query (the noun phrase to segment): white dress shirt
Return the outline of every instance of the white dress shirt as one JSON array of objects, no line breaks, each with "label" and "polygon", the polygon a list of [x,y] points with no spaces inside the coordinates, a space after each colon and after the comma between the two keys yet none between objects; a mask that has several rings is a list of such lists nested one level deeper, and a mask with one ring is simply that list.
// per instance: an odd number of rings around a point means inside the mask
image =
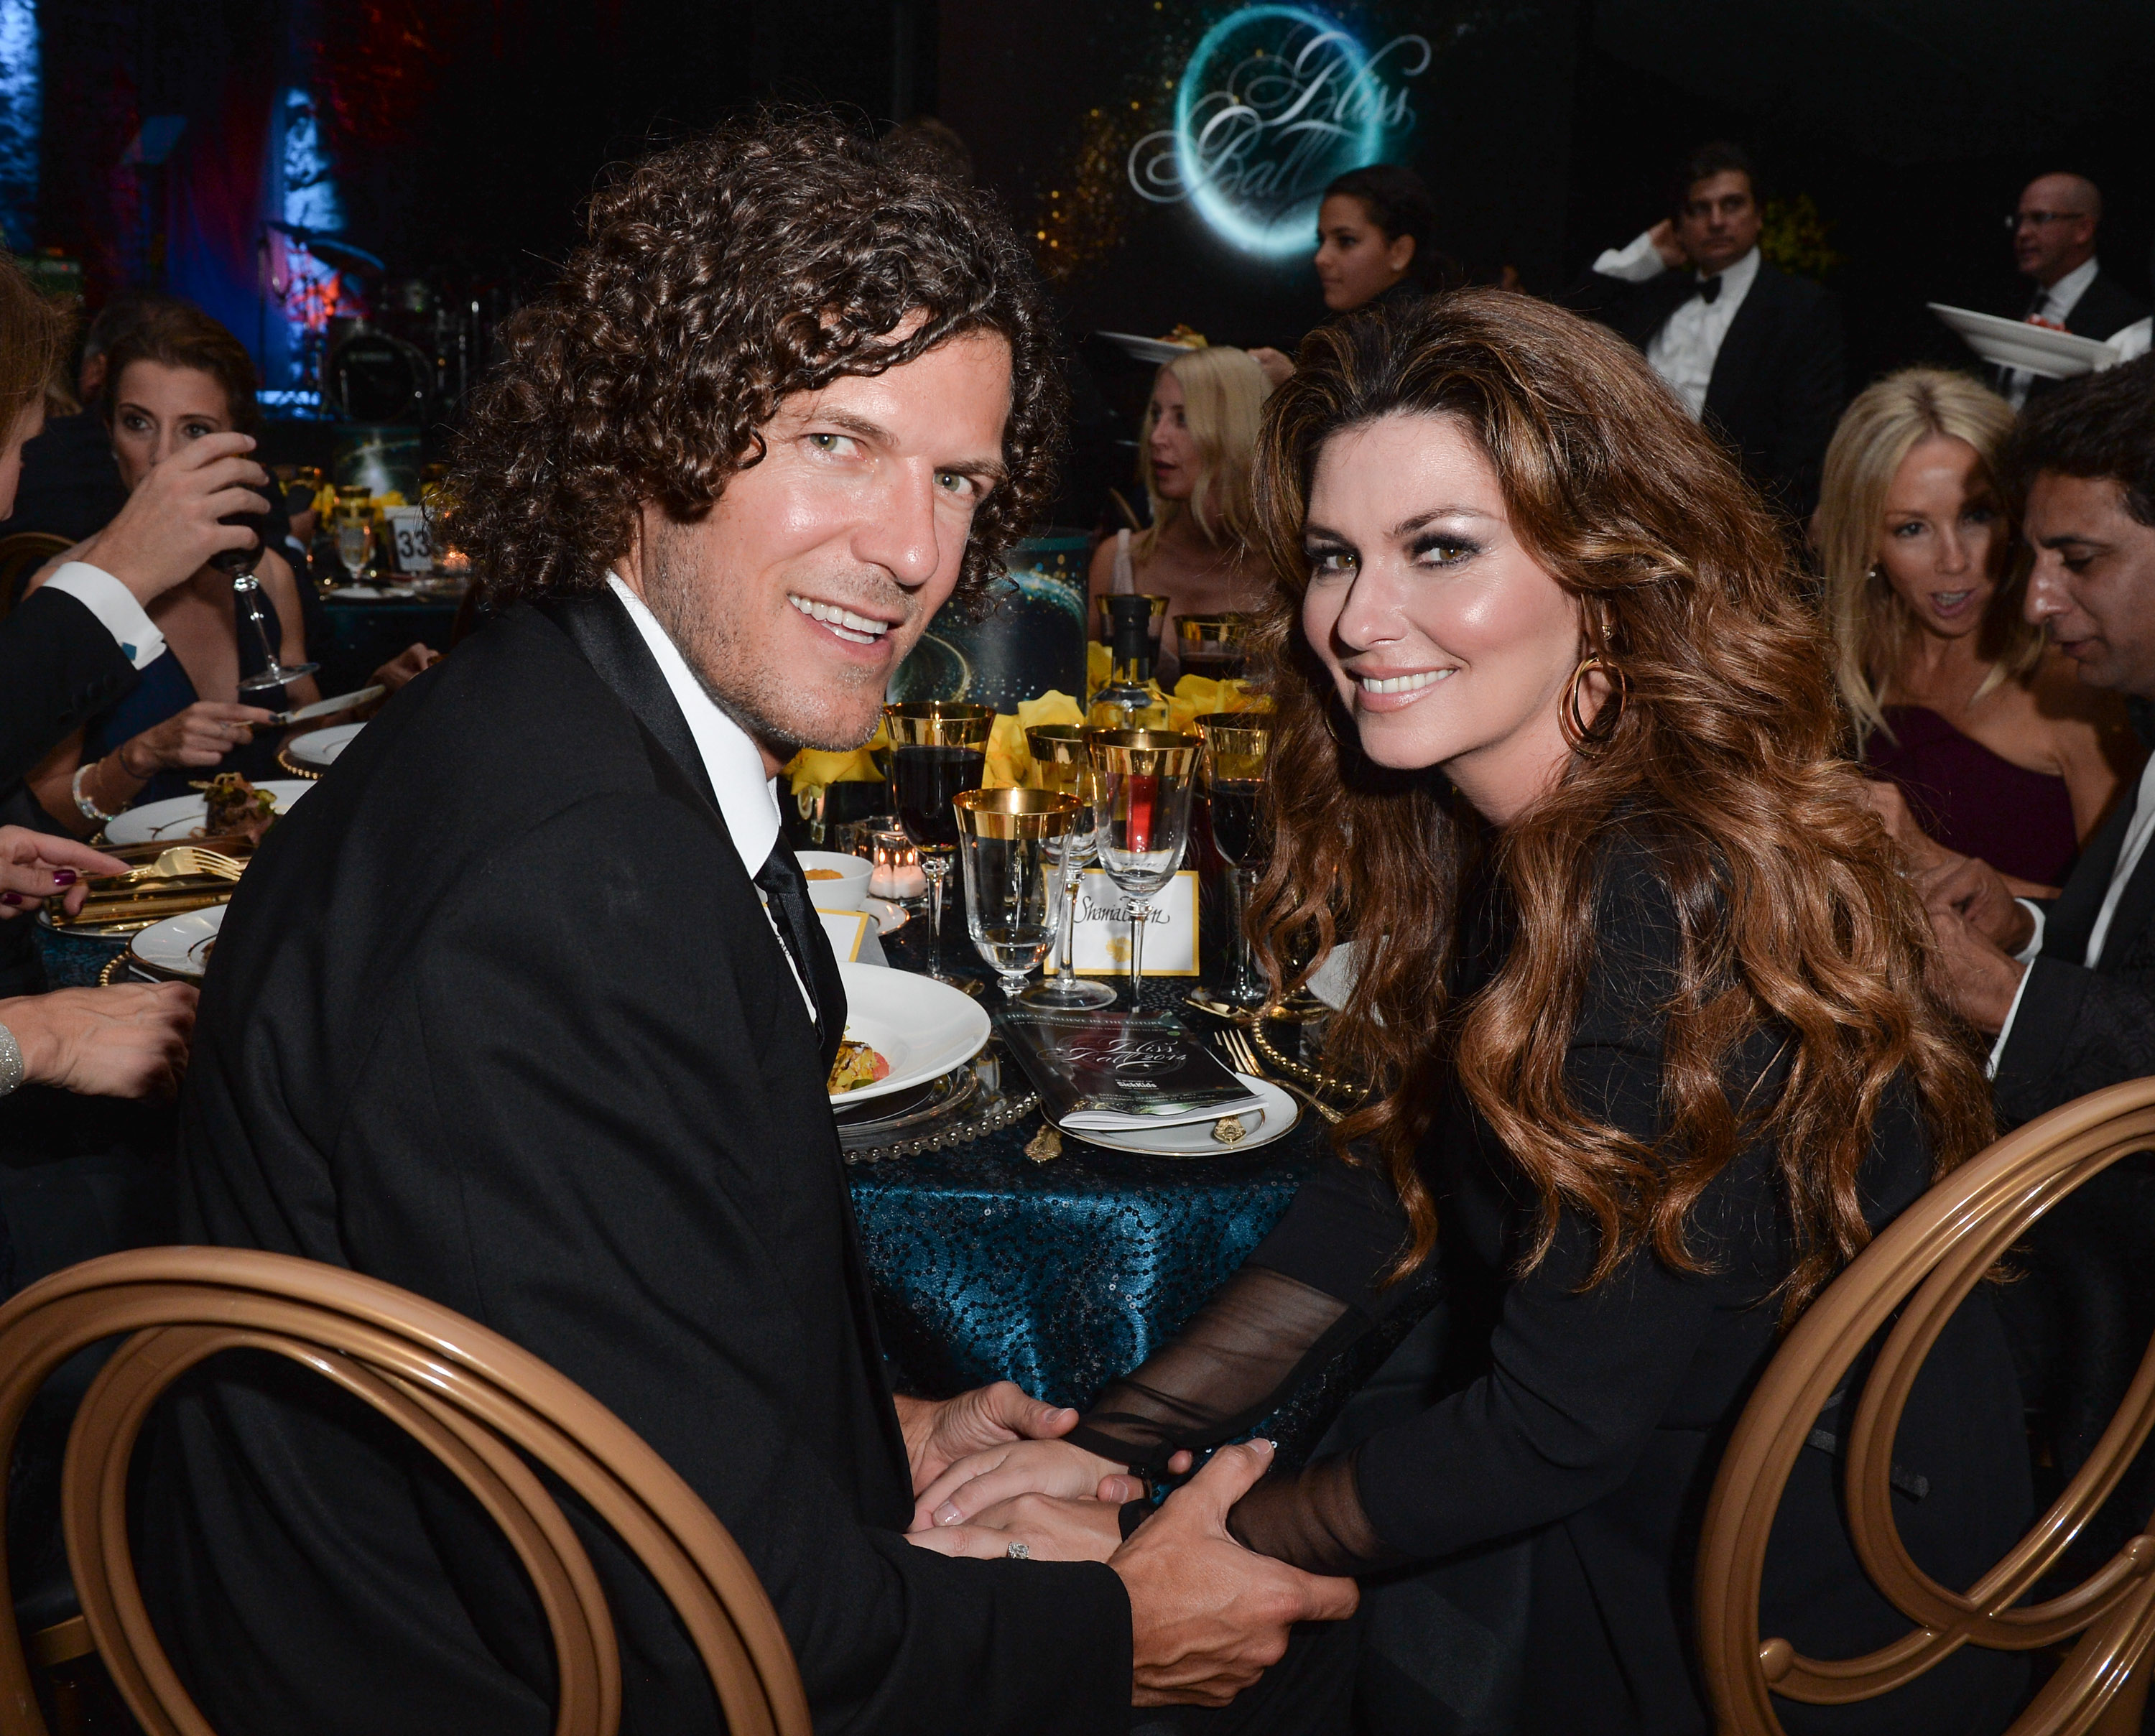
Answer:
[{"label": "white dress shirt", "polygon": [[[712,700],[678,649],[642,599],[611,571],[607,583],[622,603],[657,663],[694,740],[732,842],[752,881],[781,840],[782,822],[775,777],[765,773],[760,750],[746,732]],[[781,936],[781,945],[813,1022],[817,1010],[791,950]],[[775,936],[780,932],[765,901],[765,913]]]},{"label": "white dress shirt", "polygon": [[[2155,833],[2155,758],[2148,760],[2137,786],[2132,814],[2099,913],[2090,934],[2082,963],[2089,969],[2096,968],[2117,908]],[[2023,899],[2019,901],[2035,919],[2031,939],[2015,956],[2025,966],[2030,966],[2042,950],[2047,919],[2040,904]],[[1990,1057],[1989,1068],[1994,1076],[2014,1025],[2031,970],[2024,969]]]},{"label": "white dress shirt", "polygon": [[114,576],[90,563],[76,560],[62,565],[44,584],[43,587],[74,597],[107,629],[135,668],[142,670],[165,652],[166,641],[141,602]]},{"label": "white dress shirt", "polygon": [[[2098,260],[2092,257],[2045,289],[2039,289],[2029,308],[2028,319],[2040,317],[2062,325],[2100,271]],[[2024,371],[2014,370],[2008,371],[2005,394],[2015,408],[2022,407],[2036,376]]]},{"label": "white dress shirt", "polygon": [[[1712,303],[1695,295],[1676,310],[1653,335],[1646,350],[1650,366],[1681,397],[1696,419],[1702,415],[1718,352],[1758,273],[1761,256],[1755,247],[1720,274],[1721,286]],[[1647,232],[1625,248],[1606,250],[1593,264],[1595,273],[1634,282],[1650,281],[1667,269]]]}]

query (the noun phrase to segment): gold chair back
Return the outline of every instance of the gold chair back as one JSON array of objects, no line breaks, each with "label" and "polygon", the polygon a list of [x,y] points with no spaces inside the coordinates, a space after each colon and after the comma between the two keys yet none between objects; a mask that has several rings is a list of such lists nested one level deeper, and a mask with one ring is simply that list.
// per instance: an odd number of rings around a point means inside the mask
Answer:
[{"label": "gold chair back", "polygon": [[19,585],[30,574],[74,545],[65,537],[49,532],[24,531],[0,537],[0,617],[4,617],[13,607]]},{"label": "gold chair back", "polygon": [[[1844,1704],[1878,1696],[1915,1679],[1965,1644],[2019,1652],[2077,1643],[2010,1728],[2007,1736],[2071,1736],[2083,1731],[2137,1730],[2147,1685],[2137,1670],[2155,1632],[2155,1536],[2142,1534],[2076,1588],[2035,1604],[2023,1601],[2101,1506],[2155,1425],[2155,1343],[2151,1344],[2119,1409],[2083,1467],[2018,1544],[1971,1589],[1940,1586],[1911,1559],[1892,1518],[1889,1483],[1894,1436],[1917,1373],[1953,1312],[2037,1220],[2086,1181],[2127,1155],[2155,1148],[2155,1078],[2095,1092],[2028,1124],[1944,1179],[1891,1223],[1805,1311],[1769,1365],[1725,1452],[1707,1512],[1697,1571],[1701,1665],[1721,1736],[1783,1736],[1769,1692],[1810,1704]],[[1758,1633],[1760,1590],[1769,1537],[1787,1479],[1821,1410],[1873,1337],[1890,1325],[1849,1431],[1845,1498],[1856,1554],[1873,1585],[1914,1626],[1896,1643],[1859,1658],[1821,1661],[1800,1656],[1786,1639]]]},{"label": "gold chair back", "polygon": [[[620,1719],[621,1672],[609,1607],[590,1559],[532,1465],[556,1476],[613,1529],[668,1598],[707,1669],[729,1730],[745,1736],[811,1736],[807,1706],[791,1649],[754,1570],[708,1507],[663,1459],[599,1402],[535,1356],[458,1314],[386,1283],[330,1266],[272,1252],[166,1247],[113,1254],[50,1275],[0,1308],[0,1465],[39,1385],[71,1354],[99,1339],[130,1334],[85,1395],[69,1442],[63,1477],[63,1528],[89,1633],[133,1714],[150,1736],[212,1736],[151,1628],[129,1553],[125,1503],[129,1457],[149,1410],[171,1380],[217,1351],[244,1347],[287,1355],[365,1401],[430,1449],[502,1527],[531,1576],[560,1661],[555,1736],[613,1736]],[[44,1736],[14,1623],[0,1621],[0,1728]]]}]

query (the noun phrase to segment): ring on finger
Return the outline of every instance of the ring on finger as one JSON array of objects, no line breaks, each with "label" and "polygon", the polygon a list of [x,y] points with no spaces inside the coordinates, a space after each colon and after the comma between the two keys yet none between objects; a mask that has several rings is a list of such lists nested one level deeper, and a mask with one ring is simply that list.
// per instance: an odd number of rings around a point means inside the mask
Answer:
[{"label": "ring on finger", "polygon": [[1018,1560],[1026,1560],[1031,1559],[1029,1547],[1023,1540],[1013,1539],[1007,1544],[1006,1553],[1009,1559]]}]

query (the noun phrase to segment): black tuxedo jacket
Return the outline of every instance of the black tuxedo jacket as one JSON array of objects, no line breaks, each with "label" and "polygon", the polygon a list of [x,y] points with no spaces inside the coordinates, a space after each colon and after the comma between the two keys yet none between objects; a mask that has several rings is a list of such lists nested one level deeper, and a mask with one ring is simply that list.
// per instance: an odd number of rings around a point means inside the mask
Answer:
[{"label": "black tuxedo jacket", "polygon": [[[2133,297],[2116,279],[2100,269],[2063,322],[2069,333],[2105,341],[2126,327],[2148,315],[2149,310]],[[2037,376],[2029,384],[2028,401],[2055,390],[2065,382]],[[2010,385],[2011,370],[1993,368],[1994,382],[2002,392]],[[2007,317],[2019,317],[2024,310],[2009,313]]]},{"label": "black tuxedo jacket", "polygon": [[2032,964],[1993,1085],[2000,1129],[2009,1129],[2092,1090],[2155,1073],[2155,848],[2145,853],[2121,896],[2095,968],[2085,964],[2086,945],[2106,898],[2134,811],[2136,789],[2117,804],[2107,822],[2084,849],[2059,898],[2047,906],[2043,949]]},{"label": "black tuxedo jacket", "polygon": [[[196,1240],[295,1253],[376,1275],[459,1309],[529,1348],[606,1403],[684,1476],[740,1543],[778,1608],[822,1732],[1110,1732],[1128,1727],[1132,1648],[1127,1597],[1104,1566],[950,1560],[902,1541],[912,1506],[903,1445],[883,1370],[813,1025],[708,788],[684,720],[624,610],[608,597],[508,612],[399,696],[268,841],[231,907],[206,986],[182,1117],[183,1228]],[[145,1508],[144,1580],[182,1673],[220,1729],[541,1734],[551,1728],[551,1652],[534,1597],[499,1534],[428,1458],[316,1378],[249,1353],[221,1359],[167,1405]],[[571,1508],[612,1596],[623,1646],[624,1732],[680,1733],[719,1728],[699,1664],[652,1586],[604,1529]]]},{"label": "black tuxedo jacket", "polygon": [[[1845,401],[1843,331],[1837,303],[1828,291],[1808,279],[1789,275],[1763,259],[1717,355],[1702,418],[1737,453],[1752,480],[1793,519],[1805,520],[1817,503],[1823,458]],[[1638,284],[1593,274],[1565,300],[1575,309],[1599,318],[1642,350],[1697,289],[1689,269],[1674,269]]]},{"label": "black tuxedo jacket", "polygon": [[137,679],[131,663],[102,623],[77,598],[43,587],[0,617],[0,790],[18,781],[76,728],[128,690]]}]

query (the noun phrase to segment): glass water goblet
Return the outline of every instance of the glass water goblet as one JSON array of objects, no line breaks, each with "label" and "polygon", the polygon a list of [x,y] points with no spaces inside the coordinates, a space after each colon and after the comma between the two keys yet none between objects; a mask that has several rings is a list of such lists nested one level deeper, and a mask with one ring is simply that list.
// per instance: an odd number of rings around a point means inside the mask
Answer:
[{"label": "glass water goblet", "polygon": [[1196,735],[1163,730],[1097,730],[1091,737],[1091,760],[1100,778],[1098,860],[1111,882],[1129,900],[1132,925],[1129,991],[1133,1007],[1139,1004],[1144,929],[1151,917],[1151,901],[1179,869],[1188,834],[1191,795],[1200,742]]},{"label": "glass water goblet", "polygon": [[340,515],[335,522],[335,545],[339,564],[346,570],[347,583],[356,583],[366,569],[373,551],[374,528],[371,520],[361,514],[347,512]]},{"label": "glass water goblet", "polygon": [[1029,988],[1019,998],[1026,1004],[1072,1010],[1105,1006],[1114,1002],[1115,991],[1106,984],[1085,981],[1074,975],[1073,959],[1075,916],[1083,871],[1095,861],[1099,808],[1098,774],[1092,766],[1083,726],[1043,724],[1026,729],[1026,735],[1040,788],[1075,798],[1080,811],[1061,841],[1061,900],[1057,977]]},{"label": "glass water goblet", "polygon": [[1056,935],[1057,868],[1063,839],[1078,819],[1079,805],[1074,798],[1049,791],[1024,788],[966,791],[954,799],[969,935],[981,958],[999,975],[1006,1000],[1018,998],[1030,975],[1043,959]]},{"label": "glass water goblet", "polygon": [[943,889],[960,840],[954,799],[965,791],[979,789],[985,776],[985,752],[995,716],[989,707],[944,701],[886,704],[884,713],[892,752],[892,794],[901,826],[915,847],[929,885],[930,911],[930,956],[927,975],[962,986],[944,968],[942,954]]},{"label": "glass water goblet", "polygon": [[1269,839],[1259,808],[1272,735],[1270,714],[1259,712],[1236,712],[1204,715],[1195,719],[1204,744],[1203,769],[1214,842],[1226,862],[1233,942],[1230,970],[1218,992],[1221,999],[1238,1006],[1261,1006],[1268,996],[1267,984],[1255,971],[1246,926],[1249,893],[1256,872],[1269,859]]}]

